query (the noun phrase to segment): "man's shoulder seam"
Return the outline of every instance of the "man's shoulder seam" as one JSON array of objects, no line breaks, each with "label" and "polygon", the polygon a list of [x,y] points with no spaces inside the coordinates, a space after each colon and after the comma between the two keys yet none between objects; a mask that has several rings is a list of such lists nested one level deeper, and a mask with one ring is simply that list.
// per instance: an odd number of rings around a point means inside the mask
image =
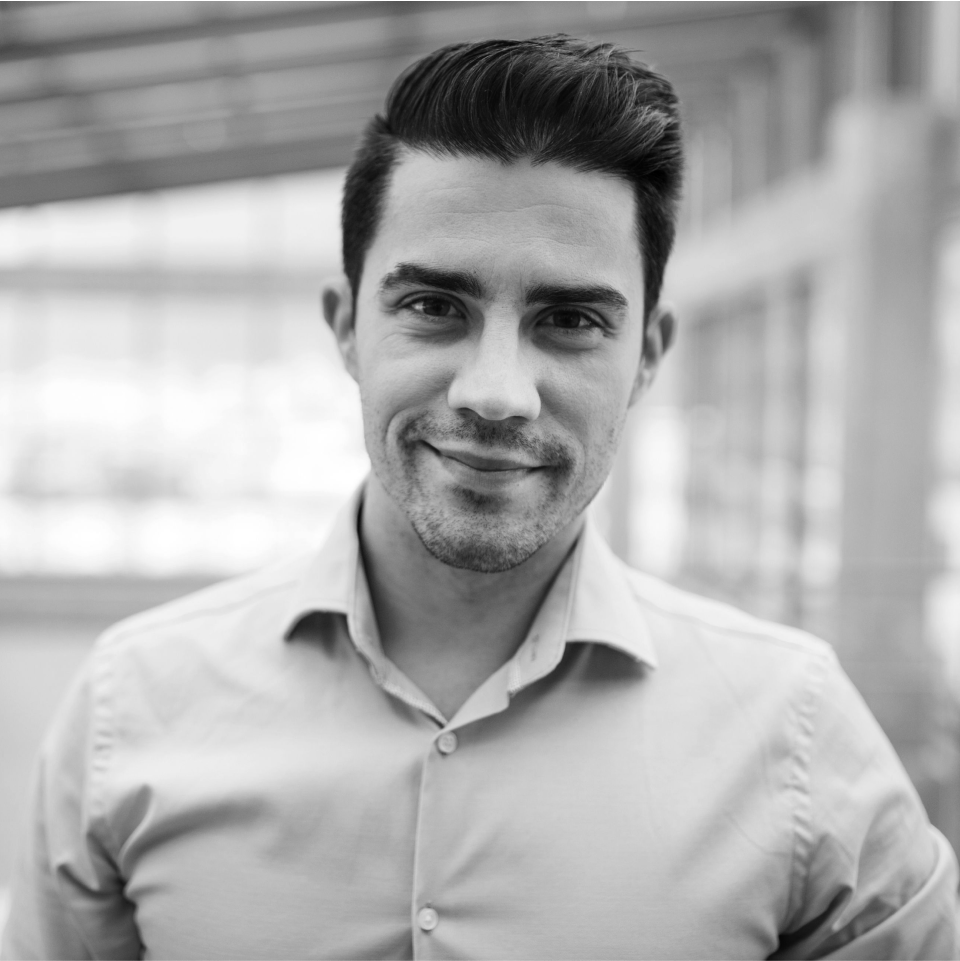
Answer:
[{"label": "man's shoulder seam", "polygon": [[[772,642],[795,651],[806,653],[826,661],[836,660],[836,655],[830,644],[822,639],[799,628],[764,620],[723,602],[693,594],[658,580],[657,585],[674,595],[692,598],[696,605],[709,607],[719,616],[714,620],[701,611],[685,610],[653,598],[643,589],[642,581],[650,577],[627,567],[628,579],[633,595],[639,604],[663,616],[693,624],[708,631],[766,643]],[[735,619],[737,623],[723,623],[721,617]]]},{"label": "man's shoulder seam", "polygon": [[[266,585],[240,597],[229,596],[218,599],[218,595],[230,593],[230,588],[237,588],[242,583],[242,579],[213,585],[200,591],[133,615],[118,622],[103,632],[96,644],[99,649],[112,648],[135,637],[157,630],[162,630],[195,620],[227,613],[242,607],[255,604],[273,594],[294,588],[297,583],[296,578]],[[211,596],[204,600],[208,592]]]}]

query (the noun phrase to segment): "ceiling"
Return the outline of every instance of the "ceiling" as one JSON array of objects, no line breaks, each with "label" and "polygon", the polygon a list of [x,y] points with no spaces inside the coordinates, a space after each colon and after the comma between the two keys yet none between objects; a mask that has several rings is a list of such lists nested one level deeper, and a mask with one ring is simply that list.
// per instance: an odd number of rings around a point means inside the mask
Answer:
[{"label": "ceiling", "polygon": [[448,2],[0,2],[0,207],[324,168],[345,164],[365,120],[379,109],[392,78],[417,57],[448,42],[494,36],[523,37],[559,31],[622,43],[665,72],[677,83],[691,118],[721,104],[738,72],[758,69],[796,43],[815,42],[823,17],[821,4],[787,2]]}]

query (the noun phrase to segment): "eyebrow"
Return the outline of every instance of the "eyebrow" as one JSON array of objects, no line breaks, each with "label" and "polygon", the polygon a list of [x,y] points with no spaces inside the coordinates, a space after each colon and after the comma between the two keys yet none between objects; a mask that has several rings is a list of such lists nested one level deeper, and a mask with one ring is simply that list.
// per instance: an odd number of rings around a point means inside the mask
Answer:
[{"label": "eyebrow", "polygon": [[412,263],[400,263],[383,277],[379,285],[379,292],[384,293],[403,287],[422,285],[454,293],[462,294],[478,299],[483,297],[483,286],[478,278],[470,272],[436,267]]},{"label": "eyebrow", "polygon": [[[379,293],[385,293],[404,287],[420,285],[481,299],[484,295],[484,286],[476,275],[468,271],[433,267],[428,265],[404,262],[399,264],[382,278],[379,285]],[[553,304],[590,304],[623,310],[629,306],[625,296],[612,287],[600,284],[570,284],[543,283],[533,285],[525,294],[526,304],[548,303]]]},{"label": "eyebrow", "polygon": [[591,304],[618,309],[625,309],[629,306],[626,297],[614,288],[605,285],[549,284],[536,284],[526,294],[527,303],[576,304]]}]

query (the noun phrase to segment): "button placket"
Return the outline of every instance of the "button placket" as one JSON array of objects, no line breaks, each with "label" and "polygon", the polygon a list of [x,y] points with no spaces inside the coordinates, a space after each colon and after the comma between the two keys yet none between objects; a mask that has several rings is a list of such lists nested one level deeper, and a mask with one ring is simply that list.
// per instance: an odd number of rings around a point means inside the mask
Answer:
[{"label": "button placket", "polygon": [[442,898],[446,876],[445,866],[436,843],[437,830],[441,827],[440,812],[446,808],[442,800],[448,778],[458,776],[454,773],[459,766],[449,767],[448,757],[460,749],[460,736],[454,730],[442,729],[435,732],[423,761],[414,852],[414,870],[411,911],[414,959],[430,959],[435,951],[440,950],[446,939],[442,936],[442,914],[433,899]]}]

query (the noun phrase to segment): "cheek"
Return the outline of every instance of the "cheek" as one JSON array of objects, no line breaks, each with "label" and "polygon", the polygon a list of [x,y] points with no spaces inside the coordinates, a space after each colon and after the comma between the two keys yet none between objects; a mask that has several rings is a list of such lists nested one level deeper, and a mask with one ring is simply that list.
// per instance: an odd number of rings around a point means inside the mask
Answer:
[{"label": "cheek", "polygon": [[358,380],[365,418],[371,417],[385,429],[396,416],[407,411],[417,411],[434,402],[438,396],[445,397],[451,378],[449,367],[436,353],[425,347],[418,349],[407,344],[393,343],[388,339],[366,343],[358,336]]},{"label": "cheek", "polygon": [[587,369],[574,372],[563,378],[552,378],[542,385],[541,396],[545,407],[576,436],[585,450],[593,451],[607,447],[618,437],[627,413],[633,378],[615,365],[597,365],[596,369]]}]

